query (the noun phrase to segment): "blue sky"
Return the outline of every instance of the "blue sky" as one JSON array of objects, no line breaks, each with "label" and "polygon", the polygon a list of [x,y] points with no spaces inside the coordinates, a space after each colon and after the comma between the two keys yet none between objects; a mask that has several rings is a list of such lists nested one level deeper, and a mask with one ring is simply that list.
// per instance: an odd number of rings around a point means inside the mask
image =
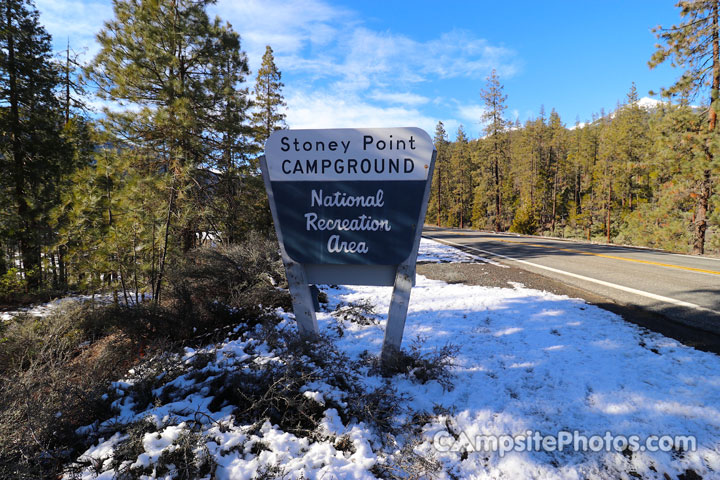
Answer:
[{"label": "blue sky", "polygon": [[[646,66],[657,42],[650,28],[659,24],[668,26],[680,20],[674,1],[656,0],[435,1],[412,1],[220,0],[210,10],[228,22],[239,32],[254,74],[248,79],[251,84],[266,44],[272,45],[285,85],[288,124],[293,128],[420,126],[432,135],[438,120],[443,120],[452,139],[461,123],[472,138],[480,135],[482,104],[479,92],[492,68],[497,69],[508,96],[507,118],[525,120],[537,116],[542,104],[548,113],[555,107],[566,126],[591,119],[593,113],[613,110],[635,81],[641,97],[671,83],[681,72],[664,65],[652,71]],[[85,49],[87,61],[98,48],[93,36],[112,15],[111,1],[89,0],[35,0],[43,23],[53,36],[56,50],[64,49],[68,36],[75,51]]]}]

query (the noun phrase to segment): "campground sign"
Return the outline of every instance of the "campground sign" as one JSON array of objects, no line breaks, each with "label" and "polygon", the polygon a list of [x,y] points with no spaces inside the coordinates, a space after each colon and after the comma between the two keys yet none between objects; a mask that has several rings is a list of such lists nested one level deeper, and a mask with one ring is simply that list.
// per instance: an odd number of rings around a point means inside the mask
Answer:
[{"label": "campground sign", "polygon": [[[410,289],[415,279],[415,262],[426,211],[435,156],[434,146],[427,132],[417,128],[278,130],[271,135],[266,144],[261,166],[275,226],[288,276],[295,314],[302,333],[317,333],[317,327],[308,284],[394,285],[395,289],[389,317],[383,356],[391,349],[400,347]],[[388,334],[399,313],[402,318],[399,336],[388,345]],[[397,295],[402,308],[393,315]]]}]

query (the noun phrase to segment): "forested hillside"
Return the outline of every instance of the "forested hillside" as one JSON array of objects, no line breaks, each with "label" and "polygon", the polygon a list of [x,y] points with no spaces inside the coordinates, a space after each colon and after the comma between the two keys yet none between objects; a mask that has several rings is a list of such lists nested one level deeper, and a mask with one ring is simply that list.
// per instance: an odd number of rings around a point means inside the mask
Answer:
[{"label": "forested hillside", "polygon": [[[653,247],[690,254],[697,242],[696,254],[702,252],[703,242],[698,233],[698,218],[705,187],[704,173],[710,166],[698,135],[705,127],[703,108],[690,106],[687,101],[676,103],[641,103],[633,84],[624,103],[611,113],[599,114],[591,123],[568,126],[553,109],[548,116],[542,107],[536,119],[510,125],[502,119],[502,96],[486,98],[490,121],[484,138],[469,140],[462,128],[452,135],[446,132],[441,121],[436,127],[435,141],[438,152],[433,190],[427,222],[438,225],[556,236]],[[704,247],[706,253],[719,253],[720,233],[718,229],[718,196],[712,191],[709,201]],[[489,88],[501,91],[496,79],[491,78]],[[713,185],[718,181],[716,168],[709,179]]]},{"label": "forested hillside", "polygon": [[718,43],[718,1],[679,2],[683,22],[671,27],[653,29],[661,42],[649,62],[650,69],[667,61],[687,68],[677,82],[661,91],[663,101],[641,100],[633,83],[624,100],[611,112],[600,111],[590,122],[569,124],[553,110],[548,115],[542,106],[536,118],[522,124],[509,122],[505,111],[507,98],[495,70],[489,77],[481,93],[485,108],[483,118],[484,136],[476,140],[468,139],[461,125],[457,132],[446,132],[442,121],[436,125],[435,140],[438,156],[427,222],[445,226],[548,235],[661,248],[682,253],[720,253],[720,199],[717,194],[720,140],[716,123],[720,85],[720,47]]}]

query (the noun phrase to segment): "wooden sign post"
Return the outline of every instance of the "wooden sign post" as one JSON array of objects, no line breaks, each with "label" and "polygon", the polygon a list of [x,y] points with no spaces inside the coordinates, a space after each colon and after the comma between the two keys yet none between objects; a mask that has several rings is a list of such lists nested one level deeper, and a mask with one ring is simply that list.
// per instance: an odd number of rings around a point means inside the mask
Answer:
[{"label": "wooden sign post", "polygon": [[261,167],[283,260],[286,270],[296,319],[301,335],[315,335],[318,330],[309,284],[332,284],[394,286],[381,358],[384,366],[389,364],[400,349],[411,289],[415,282],[415,266],[430,190],[436,154],[432,141],[426,132],[418,128],[278,130],[267,141]]}]

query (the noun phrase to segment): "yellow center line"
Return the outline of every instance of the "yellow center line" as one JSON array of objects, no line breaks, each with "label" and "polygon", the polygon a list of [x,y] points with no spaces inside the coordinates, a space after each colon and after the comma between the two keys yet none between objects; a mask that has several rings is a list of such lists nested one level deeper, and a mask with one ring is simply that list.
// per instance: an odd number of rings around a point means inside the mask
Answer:
[{"label": "yellow center line", "polygon": [[495,241],[507,243],[511,243],[557,250],[567,252],[618,260],[637,263],[647,264],[657,266],[711,274],[716,275],[720,275],[720,271],[716,271],[676,265],[644,260],[635,259],[610,255],[588,252],[549,245],[529,243],[525,242],[503,239],[493,239],[490,241]]}]

